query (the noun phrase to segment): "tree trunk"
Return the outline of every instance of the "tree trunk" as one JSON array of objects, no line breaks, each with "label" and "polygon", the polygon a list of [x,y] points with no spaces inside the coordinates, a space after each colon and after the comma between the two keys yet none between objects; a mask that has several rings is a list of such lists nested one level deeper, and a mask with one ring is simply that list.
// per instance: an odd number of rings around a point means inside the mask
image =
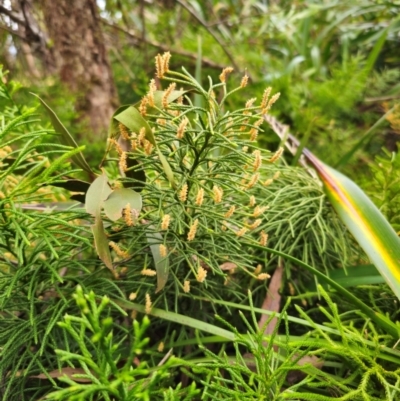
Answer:
[{"label": "tree trunk", "polygon": [[41,0],[41,6],[47,31],[53,43],[53,47],[56,63],[59,69],[61,80],[69,86],[73,92],[78,93],[79,97],[76,107],[78,112],[88,118],[90,127],[96,134],[105,133],[110,119],[118,103],[116,90],[100,24],[99,14],[95,0]]}]

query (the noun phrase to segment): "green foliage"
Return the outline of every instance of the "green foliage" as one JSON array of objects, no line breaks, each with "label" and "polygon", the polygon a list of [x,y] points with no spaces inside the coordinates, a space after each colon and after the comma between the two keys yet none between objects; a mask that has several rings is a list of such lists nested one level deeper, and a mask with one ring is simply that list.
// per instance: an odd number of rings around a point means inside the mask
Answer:
[{"label": "green foliage", "polygon": [[[120,207],[130,206],[107,234],[114,243],[114,265],[119,272],[127,270],[145,283],[150,281],[142,275],[158,275],[157,293],[167,284],[168,288],[155,302],[168,302],[165,298],[173,287],[181,293],[187,292],[189,284],[195,293],[206,291],[211,298],[221,297],[221,285],[226,282],[226,297],[234,296],[238,281],[251,280],[250,286],[258,286],[257,278],[261,272],[257,266],[264,263],[267,271],[273,268],[278,258],[252,249],[246,243],[265,244],[269,236],[270,247],[329,270],[344,262],[351,251],[341,225],[324,202],[324,195],[317,181],[301,170],[280,165],[277,161],[282,149],[273,154],[260,148],[255,141],[263,123],[261,113],[268,110],[276,97],[269,98],[270,89],[266,90],[264,97],[257,106],[252,98],[238,110],[230,110],[227,104],[230,96],[242,88],[227,89],[225,71],[221,83],[214,83],[210,80],[210,87],[206,90],[183,69],[183,73],[168,71],[165,78],[173,83],[164,91],[158,91],[150,85],[151,90],[137,107],[122,107],[115,113],[110,131],[111,141],[117,150],[120,170],[125,172],[122,183],[140,193],[143,204],[141,210],[131,202],[121,202]],[[97,178],[88,192],[86,206],[88,212],[95,214],[93,207],[101,200]],[[196,91],[202,98],[203,107],[196,107],[187,95],[184,99],[182,94]],[[103,242],[102,257],[109,264],[108,248]],[[173,92],[176,82],[183,86],[184,92]],[[238,271],[229,277],[225,270]],[[119,140],[125,151],[115,142],[120,134]],[[220,100],[216,100],[216,91],[220,92]],[[168,272],[172,282],[167,280]]]},{"label": "green foliage", "polygon": [[[0,398],[7,400],[210,400],[214,399],[283,400],[398,400],[400,356],[396,340],[376,316],[387,316],[394,328],[398,323],[398,305],[391,291],[376,279],[375,270],[358,266],[364,277],[349,281],[341,269],[331,277],[346,281],[351,297],[333,285],[308,292],[310,280],[350,263],[365,263],[365,259],[329,206],[319,182],[302,169],[289,166],[284,158],[271,163],[278,141],[260,121],[262,91],[269,82],[282,96],[272,110],[329,164],[340,161],[346,149],[353,148],[393,104],[387,103],[398,95],[398,58],[393,51],[396,40],[396,6],[387,2],[308,2],[269,4],[259,1],[149,2],[107,0],[103,17],[123,31],[119,33],[104,24],[105,33],[113,33],[112,61],[118,88],[123,103],[134,103],[147,91],[152,59],[156,53],[143,40],[186,51],[171,60],[171,70],[164,78],[179,84],[162,105],[166,88],[154,92],[155,107],[137,104],[117,109],[110,127],[111,140],[127,134],[121,150],[113,140],[102,163],[101,181],[110,191],[101,200],[92,183],[86,201],[87,215],[80,205],[65,201],[68,191],[83,202],[90,183],[72,178],[83,173],[70,167],[69,160],[88,170],[88,181],[94,181],[100,143],[87,138],[86,160],[82,161],[83,149],[69,140],[81,134],[68,92],[60,96],[57,82],[46,80],[36,89],[60,117],[54,131],[38,119],[23,86],[0,75],[1,128],[0,221],[2,232],[0,239]],[[392,132],[380,124],[363,144],[363,152],[344,166],[360,181],[398,231],[398,156],[387,152],[371,166],[372,183],[363,178],[365,168],[361,165],[381,148],[384,136],[397,131],[392,120]],[[279,314],[259,309],[267,293],[266,274],[273,272],[278,264],[286,266],[281,295],[297,294]],[[229,90],[227,84],[219,81],[220,67],[209,59],[248,70],[253,86]],[[187,54],[204,56],[203,76],[174,71],[182,64],[196,63]],[[256,320],[260,312],[279,318],[272,335],[264,335]],[[244,101],[257,93],[259,101],[247,107]],[[259,132],[258,141],[250,141],[254,128]],[[259,243],[266,240],[267,233],[269,252]],[[132,35],[124,45],[126,27]],[[254,168],[259,153],[262,163],[258,169]],[[49,108],[53,125],[57,118]],[[252,291],[250,307],[247,289]]]},{"label": "green foliage", "polygon": [[[204,58],[203,69],[203,85],[210,74],[216,80],[220,70],[218,65],[210,67],[206,61],[210,59],[235,67],[237,75],[247,69],[255,87],[246,96],[260,95],[267,84],[281,92],[281,100],[273,109],[280,119],[291,125],[292,132],[301,137],[309,131],[308,145],[326,164],[335,165],[341,159],[342,151],[355,145],[361,137],[382,115],[382,101],[389,96],[397,96],[400,88],[396,79],[398,59],[395,49],[396,35],[399,26],[398,7],[389,2],[376,2],[371,0],[310,2],[282,2],[270,4],[263,1],[244,0],[232,2],[222,2],[214,0],[200,1],[163,2],[141,8],[141,3],[135,0],[126,0],[117,6],[112,2],[106,5],[107,12],[121,31],[119,38],[127,43],[137,40],[147,51],[141,57],[138,51],[133,57],[131,45],[120,51],[128,61],[135,57],[135,63],[129,68],[116,57],[113,64],[119,78],[123,102],[135,101],[145,89],[146,76],[152,72],[149,61],[159,50],[154,50],[154,43],[160,42],[174,53],[185,53],[173,59],[173,68],[192,64],[194,70],[199,38],[201,35],[201,53]],[[364,171],[361,162],[378,153],[388,132],[387,127],[381,127],[357,156],[346,171],[354,177]],[[228,100],[231,108],[240,108],[242,97],[239,93]],[[260,135],[260,143],[272,148],[270,135]],[[130,81],[135,93],[128,92]],[[128,25],[129,35],[123,33]],[[148,42],[140,41],[145,36]]]},{"label": "green foliage", "polygon": [[384,149],[383,150],[384,155],[376,157],[375,162],[370,165],[371,175],[370,179],[364,183],[364,187],[371,196],[375,203],[387,218],[397,232],[400,231],[400,222],[399,218],[400,214],[400,202],[398,189],[400,184],[400,157],[398,152],[391,153]]},{"label": "green foliage", "polygon": [[[80,310],[80,316],[65,315],[63,321],[58,324],[71,339],[77,343],[79,348],[78,353],[59,349],[55,351],[60,361],[65,362],[74,369],[78,365],[83,372],[60,377],[60,381],[67,384],[66,388],[48,394],[44,399],[53,400],[93,400],[97,399],[126,401],[131,400],[157,400],[165,399],[176,400],[180,392],[170,389],[168,399],[163,396],[164,389],[162,383],[169,377],[170,361],[152,370],[147,361],[139,362],[139,358],[145,357],[146,351],[149,341],[144,335],[150,324],[149,319],[145,316],[140,324],[137,319],[133,321],[131,330],[126,330],[129,341],[127,350],[125,339],[114,341],[113,330],[120,329],[107,311],[110,307],[110,299],[104,295],[99,302],[94,293],[84,294],[82,288],[78,286],[74,295],[75,300]],[[186,393],[191,397],[196,394],[195,387],[191,386]]]}]

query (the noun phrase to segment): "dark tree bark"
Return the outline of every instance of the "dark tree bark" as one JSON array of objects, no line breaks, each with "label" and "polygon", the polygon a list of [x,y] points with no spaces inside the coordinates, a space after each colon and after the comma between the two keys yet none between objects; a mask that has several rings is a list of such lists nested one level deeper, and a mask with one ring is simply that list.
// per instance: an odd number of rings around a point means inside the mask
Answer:
[{"label": "dark tree bark", "polygon": [[110,119],[118,103],[116,90],[101,28],[98,9],[95,0],[10,0],[11,8],[6,8],[0,0],[0,15],[12,22],[7,29],[12,33],[15,39],[21,41],[18,47],[28,70],[33,78],[40,78],[41,72],[36,66],[33,56],[40,60],[45,75],[52,74],[58,74],[62,82],[68,86],[77,96],[76,110],[81,118],[86,118],[92,131],[97,134],[105,133]]},{"label": "dark tree bark", "polygon": [[100,24],[99,14],[95,0],[41,0],[41,6],[47,31],[53,43],[53,51],[61,79],[64,83],[68,84],[72,91],[80,94],[77,106],[77,111],[88,117],[91,129],[97,133],[104,132],[117,105],[117,94]]},{"label": "dark tree bark", "polygon": [[[0,1],[0,14],[4,23],[3,27],[12,34],[16,45],[19,51],[19,57],[26,69],[26,72],[36,78],[40,78],[41,74],[38,69],[35,58],[39,60],[46,74],[53,74],[57,72],[57,69],[52,48],[48,46],[49,40],[47,33],[41,29],[33,4],[33,0],[10,0],[11,9],[6,8]],[[8,19],[9,27],[5,28],[4,19]]]}]

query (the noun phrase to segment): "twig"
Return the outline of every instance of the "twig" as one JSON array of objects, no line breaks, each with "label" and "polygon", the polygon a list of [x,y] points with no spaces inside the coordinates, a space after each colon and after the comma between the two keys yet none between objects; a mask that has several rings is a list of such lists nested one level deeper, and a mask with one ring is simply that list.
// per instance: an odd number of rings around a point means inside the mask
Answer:
[{"label": "twig", "polygon": [[225,45],[215,33],[206,23],[206,22],[201,19],[191,8],[185,1],[181,0],[176,0],[178,4],[179,4],[189,12],[207,31],[215,39],[227,56],[231,62],[233,67],[238,71],[240,70],[233,57],[231,53],[227,50]]},{"label": "twig", "polygon": [[[144,42],[149,45],[158,49],[163,52],[168,51],[172,53],[180,56],[189,58],[195,61],[197,60],[197,55],[193,53],[187,51],[181,50],[174,50],[167,46],[158,42],[145,38]],[[142,37],[137,35],[131,31],[125,29],[109,22],[105,20],[102,20],[102,23],[123,33],[138,42],[142,41]],[[215,62],[210,59],[202,57],[202,64],[205,66],[222,70],[227,65],[220,64]]]},{"label": "twig", "polygon": [[27,27],[28,26],[27,21],[22,19],[18,16],[12,12],[12,11],[1,5],[0,6],[0,14],[3,14],[7,16],[13,21],[25,27]]},{"label": "twig", "polygon": [[13,36],[15,36],[22,40],[23,41],[27,41],[26,37],[22,35],[16,31],[6,26],[0,24],[0,29],[4,30],[8,32]]}]

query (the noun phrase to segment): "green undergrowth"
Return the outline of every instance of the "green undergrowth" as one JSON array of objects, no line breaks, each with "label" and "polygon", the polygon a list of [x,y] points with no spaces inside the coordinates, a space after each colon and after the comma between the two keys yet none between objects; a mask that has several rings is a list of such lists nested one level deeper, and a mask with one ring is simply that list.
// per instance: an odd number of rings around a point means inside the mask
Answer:
[{"label": "green undergrowth", "polygon": [[[165,71],[158,76],[169,81],[163,88],[152,85],[140,104],[119,109],[111,122],[109,146],[101,170],[91,166],[86,173],[70,164],[78,162],[85,167],[82,148],[64,144],[69,135],[63,126],[55,124],[56,131],[49,130],[32,108],[14,104],[10,86],[0,83],[2,100],[7,103],[1,123],[0,226],[0,301],[1,397],[5,400],[212,400],[223,399],[258,400],[394,400],[399,397],[399,356],[395,339],[383,326],[373,322],[347,299],[341,299],[335,291],[320,286],[309,292],[315,277],[303,266],[310,265],[323,275],[352,263],[364,261],[364,257],[329,206],[318,180],[300,168],[288,166],[280,152],[261,148],[255,138],[266,128],[261,118],[276,99],[267,90],[263,99],[249,103],[247,98],[240,109],[230,109],[215,93],[230,94],[228,72],[205,89],[187,72]],[[397,304],[389,289],[380,284],[358,295],[366,307],[396,319]],[[279,264],[286,268],[282,285],[285,303],[277,313],[259,309],[268,292],[268,278]],[[113,207],[101,196],[106,192],[140,199],[138,206],[118,201]],[[268,335],[257,327],[262,313],[278,320]],[[98,179],[103,186],[99,196],[88,195]],[[193,94],[202,95],[202,105],[195,105]],[[181,91],[167,86],[172,81],[178,82]],[[86,201],[86,205],[66,199],[72,194],[73,198]]]}]

